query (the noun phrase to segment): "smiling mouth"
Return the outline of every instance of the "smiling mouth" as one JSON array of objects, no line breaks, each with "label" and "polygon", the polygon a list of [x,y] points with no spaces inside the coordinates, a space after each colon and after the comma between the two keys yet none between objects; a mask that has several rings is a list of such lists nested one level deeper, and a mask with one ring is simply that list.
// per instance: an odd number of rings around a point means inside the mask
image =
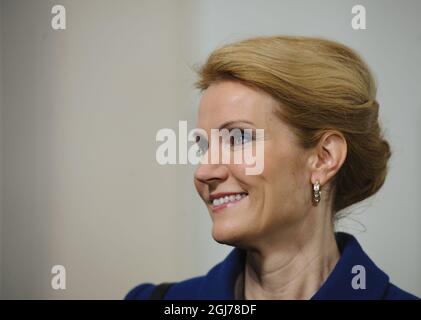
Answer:
[{"label": "smiling mouth", "polygon": [[209,203],[213,211],[215,211],[228,207],[230,207],[234,205],[249,195],[245,192],[240,192],[238,193],[229,193],[217,194],[210,197]]}]

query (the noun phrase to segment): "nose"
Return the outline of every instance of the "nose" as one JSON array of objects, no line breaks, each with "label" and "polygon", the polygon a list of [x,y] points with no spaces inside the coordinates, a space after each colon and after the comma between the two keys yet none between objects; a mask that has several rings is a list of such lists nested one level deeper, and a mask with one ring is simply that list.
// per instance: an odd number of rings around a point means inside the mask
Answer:
[{"label": "nose", "polygon": [[229,174],[227,166],[222,164],[199,164],[196,170],[194,175],[195,179],[202,183],[208,184],[208,185],[212,184],[219,183],[226,180],[227,179]]}]

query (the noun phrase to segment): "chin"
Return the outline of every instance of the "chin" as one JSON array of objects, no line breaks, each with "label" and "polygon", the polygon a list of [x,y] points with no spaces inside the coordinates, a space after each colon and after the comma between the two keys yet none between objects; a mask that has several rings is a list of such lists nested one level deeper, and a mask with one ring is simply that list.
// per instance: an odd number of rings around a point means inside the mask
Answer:
[{"label": "chin", "polygon": [[220,222],[214,222],[212,230],[212,236],[215,241],[221,244],[229,245],[238,247],[243,245],[246,241],[247,235],[247,230],[244,230],[241,225],[236,225]]}]

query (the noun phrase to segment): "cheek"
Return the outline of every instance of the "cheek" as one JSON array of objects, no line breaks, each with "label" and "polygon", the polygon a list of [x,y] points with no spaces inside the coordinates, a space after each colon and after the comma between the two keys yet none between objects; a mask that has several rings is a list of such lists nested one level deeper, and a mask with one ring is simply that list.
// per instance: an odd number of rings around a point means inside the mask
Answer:
[{"label": "cheek", "polygon": [[242,164],[234,164],[228,165],[231,174],[237,182],[244,185],[245,189],[251,192],[251,197],[256,197],[258,198],[253,200],[262,200],[269,201],[268,197],[276,197],[283,194],[288,187],[288,186],[292,181],[291,172],[293,172],[291,165],[291,155],[280,150],[277,150],[268,143],[265,147],[263,167],[263,171],[257,175],[246,175],[246,168],[254,167],[244,163]]},{"label": "cheek", "polygon": [[231,164],[227,166],[229,167],[230,174],[239,186],[249,191],[257,187],[262,183],[258,181],[261,180],[261,175],[247,175],[246,173],[246,169],[248,166],[244,164]]},{"label": "cheek", "polygon": [[290,179],[291,168],[291,164],[292,160],[290,154],[284,150],[277,149],[269,146],[265,148],[265,154],[264,169],[262,175],[264,179],[268,181],[270,185],[277,186],[288,183]]},{"label": "cheek", "polygon": [[267,205],[272,208],[282,208],[286,215],[290,211],[300,210],[303,196],[303,183],[305,179],[305,167],[301,159],[296,151],[291,149],[277,150],[273,148],[268,148],[267,152],[265,152],[265,166],[261,177],[264,178],[266,190],[265,189]]}]

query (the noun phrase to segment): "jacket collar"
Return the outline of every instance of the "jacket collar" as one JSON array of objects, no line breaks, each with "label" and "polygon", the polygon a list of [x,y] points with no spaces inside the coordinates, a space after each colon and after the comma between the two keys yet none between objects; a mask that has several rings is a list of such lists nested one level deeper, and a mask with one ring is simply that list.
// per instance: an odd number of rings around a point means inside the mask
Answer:
[{"label": "jacket collar", "polygon": [[[389,278],[383,271],[379,269],[363,250],[356,239],[352,235],[345,233],[339,232],[335,234],[341,255],[339,260],[329,276],[324,283],[311,299],[315,300],[344,299],[350,300],[355,299],[379,299],[383,297],[389,283]],[[244,270],[246,251],[235,247],[226,258],[208,272],[199,291],[199,299],[217,300],[220,299],[234,299],[234,289],[235,281],[239,273]],[[363,276],[361,270],[365,270],[365,289],[354,289],[352,285],[353,278],[358,275]],[[353,269],[356,265],[359,273],[353,273]]]}]

